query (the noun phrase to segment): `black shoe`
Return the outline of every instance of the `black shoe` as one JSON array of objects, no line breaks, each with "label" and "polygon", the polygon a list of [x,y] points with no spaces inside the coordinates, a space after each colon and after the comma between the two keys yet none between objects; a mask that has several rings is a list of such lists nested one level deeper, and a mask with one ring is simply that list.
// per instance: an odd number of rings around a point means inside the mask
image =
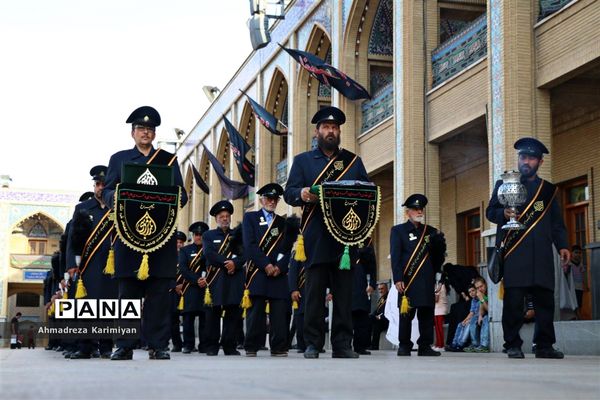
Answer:
[{"label": "black shoe", "polygon": [[110,358],[112,360],[132,360],[133,356],[133,351],[130,349],[123,348],[119,348],[114,352],[113,352]]},{"label": "black shoe", "polygon": [[92,357],[90,353],[86,353],[81,351],[77,351],[75,352],[70,354],[70,359],[91,359]]},{"label": "black shoe", "polygon": [[64,350],[65,349],[61,346],[58,346],[53,349],[57,352],[63,352]]},{"label": "black shoe", "polygon": [[265,346],[263,346],[259,348],[259,351],[266,351],[270,349]]},{"label": "black shoe", "polygon": [[63,355],[65,359],[70,359],[71,355],[72,355],[76,352],[67,351],[62,353],[64,354]]},{"label": "black shoe", "polygon": [[217,351],[211,350],[207,350],[206,353],[207,356],[217,356],[218,354],[218,349]]},{"label": "black shoe", "polygon": [[171,351],[172,352],[182,352],[182,348],[177,346],[178,347],[173,347]]},{"label": "black shoe", "polygon": [[236,348],[236,349],[241,350],[245,349],[244,348],[244,345],[242,344],[238,344]]},{"label": "black shoe", "polygon": [[184,347],[181,352],[184,354],[189,354],[193,351],[191,350],[193,349],[187,348]]},{"label": "black shoe", "polygon": [[49,345],[45,347],[44,350],[48,350],[49,351],[55,349],[51,346]]},{"label": "black shoe", "polygon": [[354,358],[359,358],[359,353],[355,352],[350,349],[343,349],[341,350],[337,350],[332,352],[332,358],[351,358],[356,359]]},{"label": "black shoe", "polygon": [[397,356],[411,356],[411,349],[407,348],[399,347],[397,351]]},{"label": "black shoe", "polygon": [[508,349],[507,350],[507,354],[509,358],[522,359],[524,358],[524,354],[521,349],[520,347],[513,347]]},{"label": "black shoe", "polygon": [[242,354],[239,351],[235,350],[227,350],[229,351],[224,351],[225,355],[228,356],[239,356]]},{"label": "black shoe", "polygon": [[302,348],[301,349],[297,349],[297,353],[301,353],[301,354],[305,353],[306,349]]},{"label": "black shoe", "polygon": [[418,356],[441,356],[441,352],[433,350],[432,348],[428,346],[424,346],[424,347],[418,349]]},{"label": "black shoe", "polygon": [[357,353],[360,355],[371,355],[371,352],[367,350],[363,349],[361,350],[356,350],[356,354]]},{"label": "black shoe", "polygon": [[103,359],[110,359],[111,357],[112,352],[110,351],[105,351],[107,352],[103,352],[100,354],[100,358]]},{"label": "black shoe", "polygon": [[170,355],[168,351],[164,350],[154,350],[150,349],[148,353],[149,355],[149,359],[152,360],[170,360]]},{"label": "black shoe", "polygon": [[536,349],[535,356],[535,358],[558,359],[563,359],[564,357],[564,353],[555,349],[551,347],[550,348],[546,348]]},{"label": "black shoe", "polygon": [[304,358],[311,359],[315,359],[319,357],[319,350],[317,350],[314,346],[310,345],[306,348],[306,349],[304,353]]},{"label": "black shoe", "polygon": [[100,358],[100,354],[101,355],[99,350],[94,350],[96,351],[92,352],[91,357],[94,358]]}]

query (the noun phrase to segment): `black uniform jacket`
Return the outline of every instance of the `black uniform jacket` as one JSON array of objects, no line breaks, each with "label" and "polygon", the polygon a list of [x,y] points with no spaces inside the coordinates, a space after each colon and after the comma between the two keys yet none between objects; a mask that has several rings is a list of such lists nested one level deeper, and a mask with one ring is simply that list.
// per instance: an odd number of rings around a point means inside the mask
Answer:
[{"label": "black uniform jacket", "polygon": [[[266,221],[263,210],[244,213],[243,224],[244,254],[248,262],[252,262],[259,270],[254,274],[249,286],[250,295],[257,296],[263,296],[275,299],[289,299],[289,289],[287,276],[290,257],[290,251],[283,250],[285,239],[282,237],[268,256],[260,249],[259,244],[269,227]],[[277,277],[269,277],[265,272],[265,267],[270,264],[277,266],[281,272]],[[286,220],[281,217],[282,222]]]},{"label": "black uniform jacket", "polygon": [[[80,274],[83,278],[84,285],[88,294],[87,298],[98,299],[112,299],[117,298],[118,291],[117,282],[112,276],[104,274],[103,271],[106,266],[110,245],[111,235],[109,235],[101,244],[88,263],[86,268],[81,273],[82,264],[80,267]],[[81,210],[87,210],[92,219],[93,228],[96,228],[107,211],[108,207],[102,208],[99,202],[94,197],[78,204],[75,208],[74,216]],[[67,243],[67,255],[66,260],[68,269],[76,267],[75,256],[81,254],[75,254],[72,244],[72,237],[74,230],[70,228]],[[74,292],[76,285],[69,289]],[[75,219],[74,217],[71,222],[74,223]]]},{"label": "black uniform jacket", "polygon": [[[333,238],[326,228],[321,209],[318,205],[304,232],[304,245],[307,258],[305,265],[307,269],[313,264],[339,262],[344,250],[344,246]],[[308,204],[302,201],[300,193],[303,187],[310,187],[331,159],[324,155],[320,148],[315,149],[295,156],[285,189],[284,198],[287,204],[294,206],[302,206]],[[360,156],[340,180],[351,180],[370,181]],[[351,246],[351,258],[356,261],[356,246]]]},{"label": "black uniform jacket", "polygon": [[[103,193],[104,202],[113,208],[114,192],[117,184],[121,182],[121,171],[123,163],[131,163],[146,164],[148,160],[152,157],[157,150],[152,148],[148,156],[144,156],[135,146],[133,149],[121,151],[112,155],[109,162],[106,178],[106,184]],[[161,248],[149,253],[149,274],[152,277],[167,278],[174,278],[176,273],[177,257],[176,239],[174,234]],[[140,266],[143,254],[129,248],[119,239],[117,239],[114,246],[115,252],[115,276],[118,278],[135,277]],[[181,187],[181,208],[187,203],[187,194],[184,188],[182,177],[179,167],[176,161],[173,164],[176,185]],[[153,164],[160,165],[154,161]]]},{"label": "black uniform jacket", "polygon": [[[235,254],[230,257],[220,254],[218,252],[226,236],[231,230],[226,233],[222,229],[218,228],[205,232],[202,236],[204,253],[206,258],[206,264],[209,268],[209,279],[214,272],[210,271],[212,269],[219,271],[212,283],[210,282],[210,290],[214,306],[239,305],[242,299],[244,283],[244,272],[243,268],[245,261],[243,254]],[[224,265],[225,260],[233,260],[235,265],[235,271],[233,275],[229,275]]]},{"label": "black uniform jacket", "polygon": [[[540,286],[554,291],[554,258],[552,246],[554,244],[558,250],[568,248],[567,235],[559,203],[559,198],[557,195],[552,202],[551,207],[531,231],[514,250],[505,258],[504,275],[504,287],[521,287]],[[501,228],[507,221],[504,217],[504,206],[499,203],[497,193],[502,181],[498,180],[486,211],[486,218],[497,225],[496,245],[503,239],[505,232]],[[542,181],[538,176],[534,181],[527,181],[523,184],[527,187],[528,197],[525,205],[518,208],[518,213],[522,212],[535,195]],[[547,180],[545,184],[550,184]]]},{"label": "black uniform jacket", "polygon": [[[201,251],[202,247],[192,243],[192,244],[182,247],[179,252],[178,259],[178,264],[179,270],[185,281],[184,288],[188,286],[184,293],[184,308],[181,312],[197,312],[202,310],[204,303],[205,288],[200,288],[197,282],[202,276],[202,272],[206,272],[205,257],[203,253],[199,257],[200,266],[196,272],[192,271],[191,262],[196,258],[197,254]],[[198,266],[197,261],[195,265],[196,269]]]},{"label": "black uniform jacket", "polygon": [[[394,283],[404,280],[405,284],[408,284],[408,280],[404,275],[404,270],[419,241],[425,225],[420,224],[418,229],[412,222],[408,221],[405,223],[393,226],[391,230],[390,243],[392,270]],[[433,307],[435,303],[434,289],[435,281],[435,272],[431,254],[430,253],[406,293],[411,307]],[[436,229],[428,225],[425,235],[431,235],[435,233]]]}]

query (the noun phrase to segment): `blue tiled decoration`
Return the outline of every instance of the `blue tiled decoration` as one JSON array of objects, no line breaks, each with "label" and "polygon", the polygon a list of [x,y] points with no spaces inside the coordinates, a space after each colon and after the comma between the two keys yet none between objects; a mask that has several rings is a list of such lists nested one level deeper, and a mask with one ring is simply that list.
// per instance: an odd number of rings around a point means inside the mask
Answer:
[{"label": "blue tiled decoration", "polygon": [[394,114],[394,96],[393,83],[389,83],[388,85],[382,88],[377,92],[373,93],[373,99],[363,102],[361,106],[362,114],[362,123],[360,133],[364,133]]},{"label": "blue tiled decoration", "polygon": [[370,84],[369,89],[371,93],[377,93],[379,90],[393,82],[393,68],[391,65],[388,67],[384,66],[370,65]]},{"label": "blue tiled decoration", "polygon": [[287,166],[287,158],[286,158],[276,164],[276,182],[284,187],[287,180],[287,173],[288,175]]},{"label": "blue tiled decoration", "polygon": [[435,49],[432,53],[433,83],[434,87],[448,79],[483,57],[487,54],[487,16],[484,14],[470,23],[467,27],[451,39]]},{"label": "blue tiled decoration", "polygon": [[539,0],[539,4],[540,10],[538,18],[538,21],[545,18],[550,15],[558,11],[567,5],[567,4],[572,2],[574,0]]},{"label": "blue tiled decoration", "polygon": [[504,145],[504,69],[503,61],[504,57],[503,46],[503,14],[504,0],[490,0],[490,54],[489,67],[491,72],[490,76],[491,92],[491,113],[490,117],[491,125],[491,138],[492,148],[491,153],[492,171],[491,184],[501,177],[500,176],[505,168]]},{"label": "blue tiled decoration", "polygon": [[442,44],[453,37],[462,30],[468,25],[470,21],[458,20],[454,19],[442,18],[440,21],[440,43]]},{"label": "blue tiled decoration", "polygon": [[374,23],[372,27],[369,40],[368,51],[368,55],[375,55],[392,56],[393,52],[393,6],[391,0],[380,0],[375,16]]},{"label": "blue tiled decoration", "polygon": [[[331,97],[331,89],[330,87],[319,82],[318,95],[318,97],[327,98]],[[328,51],[325,59],[325,63],[331,65],[332,59],[332,53],[331,46]]]}]

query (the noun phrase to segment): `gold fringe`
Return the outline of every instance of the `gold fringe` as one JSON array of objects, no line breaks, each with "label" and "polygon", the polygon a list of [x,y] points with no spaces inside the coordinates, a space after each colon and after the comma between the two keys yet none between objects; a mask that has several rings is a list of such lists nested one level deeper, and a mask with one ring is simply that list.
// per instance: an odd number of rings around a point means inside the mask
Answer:
[{"label": "gold fringe", "polygon": [[307,259],[306,257],[304,245],[304,238],[302,234],[299,234],[297,238],[296,249],[294,259],[297,261],[303,262]]},{"label": "gold fringe", "polygon": [[252,301],[251,303],[250,293],[249,289],[245,289],[243,292],[243,296],[240,305],[243,310],[244,308],[244,312],[251,307],[252,307]]},{"label": "gold fringe", "polygon": [[180,301],[179,301],[177,309],[180,311],[182,311],[184,308],[184,297],[183,294],[180,298]]},{"label": "gold fringe", "polygon": [[48,311],[48,316],[50,316],[54,315],[55,311],[55,302],[53,301],[52,300],[51,305]]},{"label": "gold fringe", "polygon": [[408,297],[405,295],[403,295],[401,301],[400,312],[403,316],[404,315],[408,314],[410,308],[409,301]]},{"label": "gold fringe", "polygon": [[111,276],[115,274],[115,262],[114,249],[111,247],[108,254],[107,261],[106,265],[103,271],[104,275],[111,275]]},{"label": "gold fringe", "polygon": [[207,286],[205,292],[204,299],[204,303],[206,306],[210,306],[214,303],[212,303],[212,298],[209,286]]},{"label": "gold fringe", "polygon": [[292,303],[292,309],[294,310],[296,310],[300,307],[299,306],[298,302],[294,300]]},{"label": "gold fringe", "polygon": [[504,296],[504,284],[503,279],[502,279],[499,284],[498,291],[498,298],[499,300],[503,300]]},{"label": "gold fringe", "polygon": [[77,285],[75,296],[76,300],[77,299],[83,298],[87,296],[87,291],[84,285],[82,277],[80,276],[78,280]]},{"label": "gold fringe", "polygon": [[66,290],[64,292],[63,290],[62,299],[68,299],[68,293]]},{"label": "gold fringe", "polygon": [[242,318],[245,319],[247,314],[247,309],[243,308],[245,309],[243,309]]},{"label": "gold fringe", "polygon": [[267,301],[266,304],[265,308],[265,312],[266,314],[270,314],[270,302]]},{"label": "gold fringe", "polygon": [[140,267],[137,273],[137,279],[142,280],[146,280],[149,276],[149,261],[148,263],[149,258],[148,254],[144,254],[141,262]]}]

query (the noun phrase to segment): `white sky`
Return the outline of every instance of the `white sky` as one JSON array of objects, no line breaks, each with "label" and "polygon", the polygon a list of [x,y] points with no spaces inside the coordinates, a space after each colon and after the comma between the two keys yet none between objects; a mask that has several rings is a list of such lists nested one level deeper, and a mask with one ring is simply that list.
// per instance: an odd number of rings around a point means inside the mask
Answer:
[{"label": "white sky", "polygon": [[151,105],[160,112],[162,120],[155,143],[159,140],[175,140],[174,127],[189,132],[210,104],[201,89],[206,85],[224,87],[252,50],[246,22],[249,17],[248,0],[0,0],[0,175],[9,174],[12,179],[11,188],[57,189],[83,192],[93,189],[89,169],[96,164],[107,164],[111,153],[133,147],[129,126],[124,123],[131,111],[141,105]]}]

